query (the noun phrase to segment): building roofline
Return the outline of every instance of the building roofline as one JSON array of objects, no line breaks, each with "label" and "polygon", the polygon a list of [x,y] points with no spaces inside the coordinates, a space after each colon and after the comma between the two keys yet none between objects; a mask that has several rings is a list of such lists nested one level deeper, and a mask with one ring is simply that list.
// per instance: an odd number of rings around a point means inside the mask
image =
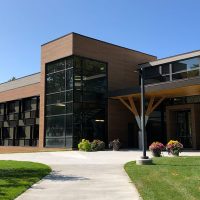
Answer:
[{"label": "building roofline", "polygon": [[70,35],[74,35],[72,34],[87,38],[93,40],[106,44],[121,48],[131,51],[140,53],[150,56],[157,58],[155,55],[153,55],[139,51],[125,47],[111,43],[101,40],[87,36],[74,32],[70,32],[72,33],[69,33],[65,35],[62,36],[50,41],[43,44],[40,46],[44,46],[50,43],[65,37]]},{"label": "building roofline", "polygon": [[[168,56],[164,58],[157,59],[156,61],[161,61],[159,60],[167,59],[175,57],[189,54],[193,53],[200,52],[200,50],[194,50],[192,51],[191,51],[183,53],[177,54],[172,56]],[[153,60],[153,62],[154,62],[154,61]]]},{"label": "building roofline", "polygon": [[[28,77],[33,76],[37,74],[40,74],[42,72],[39,72],[35,73],[21,77],[17,78],[14,80],[13,81],[14,81]],[[7,84],[5,83],[10,83],[11,81],[6,81],[1,83],[0,84],[0,85]]]},{"label": "building roofline", "polygon": [[55,41],[70,35],[76,34],[73,32],[69,32],[71,33],[66,34],[55,39],[49,41],[41,45],[42,46],[44,46]]},{"label": "building roofline", "polygon": [[140,68],[144,68],[152,66],[155,66],[167,63],[174,62],[179,60],[183,60],[195,57],[200,56],[200,50],[195,50],[193,51],[192,51],[184,53],[179,54],[172,56],[168,56],[170,57],[163,58],[153,61],[145,63],[140,64],[139,67]]}]

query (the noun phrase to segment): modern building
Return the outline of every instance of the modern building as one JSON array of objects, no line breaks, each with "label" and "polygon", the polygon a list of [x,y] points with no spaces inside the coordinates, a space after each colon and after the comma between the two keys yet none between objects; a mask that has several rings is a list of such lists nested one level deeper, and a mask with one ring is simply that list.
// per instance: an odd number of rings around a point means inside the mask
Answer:
[{"label": "modern building", "polygon": [[[200,51],[191,52],[170,57],[149,62],[139,65],[139,68],[143,70],[145,82],[146,109],[146,113],[145,115],[146,121],[147,143],[149,144],[154,141],[162,141],[164,144],[171,139],[177,139],[185,146],[183,148],[200,149]],[[135,119],[135,123],[133,123],[131,132],[134,132],[134,138],[136,138],[138,134],[137,133],[140,127],[140,119],[138,102],[140,102],[140,89],[137,85],[130,88],[126,88],[112,92],[111,93],[111,98],[121,101],[132,113]]]},{"label": "modern building", "polygon": [[146,102],[146,124],[148,144],[155,140],[159,140],[165,143],[169,139],[179,139],[187,148],[200,149],[200,127],[199,123],[200,107],[200,65],[200,51],[183,54],[159,60],[154,56],[94,39],[75,33],[71,33],[49,42],[41,46],[41,72],[4,83],[0,84],[0,145],[6,148],[11,147],[16,149],[20,147],[35,148],[52,147],[75,149],[80,139],[85,138],[90,140],[101,139],[107,143],[116,138],[120,139],[124,147],[140,148],[140,109],[140,86],[138,69],[142,67],[145,74]]}]

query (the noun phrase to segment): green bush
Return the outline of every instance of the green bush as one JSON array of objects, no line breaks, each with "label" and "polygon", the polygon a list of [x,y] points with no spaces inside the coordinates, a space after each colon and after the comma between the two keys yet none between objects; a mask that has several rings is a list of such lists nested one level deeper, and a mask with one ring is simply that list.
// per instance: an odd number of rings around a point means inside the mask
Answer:
[{"label": "green bush", "polygon": [[94,140],[91,144],[91,150],[94,151],[101,151],[105,150],[105,143],[103,141],[99,140]]},{"label": "green bush", "polygon": [[81,151],[91,151],[91,144],[88,140],[82,139],[82,140],[78,145],[78,149]]}]

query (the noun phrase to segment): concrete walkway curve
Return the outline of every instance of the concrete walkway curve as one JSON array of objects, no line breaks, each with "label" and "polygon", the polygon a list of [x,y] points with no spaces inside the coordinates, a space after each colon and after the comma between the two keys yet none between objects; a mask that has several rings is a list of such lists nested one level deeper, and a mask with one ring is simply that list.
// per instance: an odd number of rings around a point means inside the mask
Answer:
[{"label": "concrete walkway curve", "polygon": [[[115,152],[111,151],[93,152],[64,151],[62,152],[49,152],[27,153],[5,154],[0,154],[0,160],[11,160],[30,161],[43,163],[49,165],[53,170],[53,172],[17,198],[17,200],[83,200],[137,200],[141,199],[136,189],[124,171],[123,166],[126,162],[137,159],[142,153],[139,151],[123,151]],[[191,152],[187,153],[183,153],[180,155],[193,155],[200,156],[200,152]]]},{"label": "concrete walkway curve", "polygon": [[88,200],[139,200],[140,198],[136,189],[123,169],[123,165],[127,162],[136,159],[141,153],[137,151],[123,151],[115,152],[111,151],[93,152],[64,151],[62,152],[49,152],[27,153],[5,154],[0,154],[0,160],[11,160],[30,161],[43,163],[48,165],[52,168],[53,172],[17,198],[16,200]]}]

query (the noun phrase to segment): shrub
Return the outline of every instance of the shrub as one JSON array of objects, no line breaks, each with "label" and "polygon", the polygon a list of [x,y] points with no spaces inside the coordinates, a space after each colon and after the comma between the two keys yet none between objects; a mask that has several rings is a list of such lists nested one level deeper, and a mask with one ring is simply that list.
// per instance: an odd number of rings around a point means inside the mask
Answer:
[{"label": "shrub", "polygon": [[91,144],[88,140],[82,139],[82,140],[78,145],[78,149],[81,151],[91,151]]},{"label": "shrub", "polygon": [[103,141],[99,140],[94,140],[91,144],[91,150],[94,151],[101,151],[105,150],[105,143]]}]

